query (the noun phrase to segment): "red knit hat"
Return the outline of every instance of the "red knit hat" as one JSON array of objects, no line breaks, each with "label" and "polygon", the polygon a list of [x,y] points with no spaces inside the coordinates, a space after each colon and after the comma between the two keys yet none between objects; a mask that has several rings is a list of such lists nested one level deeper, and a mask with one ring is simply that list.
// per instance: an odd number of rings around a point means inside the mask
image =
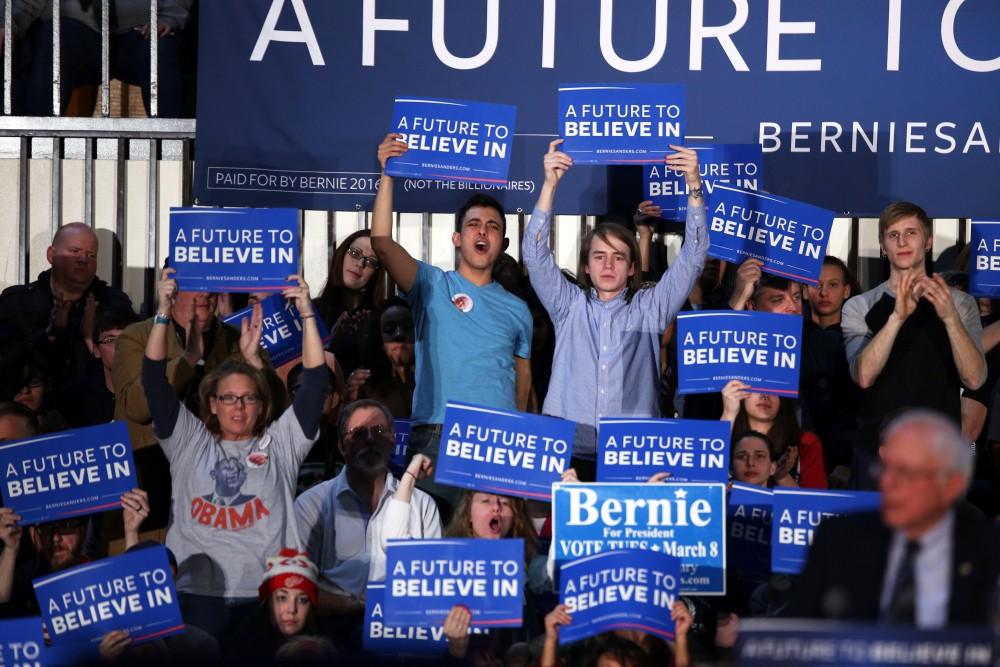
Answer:
[{"label": "red knit hat", "polygon": [[267,558],[264,580],[259,589],[259,597],[262,602],[278,589],[283,588],[299,590],[306,593],[315,608],[318,604],[318,589],[317,584],[318,568],[308,557],[306,553],[290,548],[283,548],[277,556]]}]

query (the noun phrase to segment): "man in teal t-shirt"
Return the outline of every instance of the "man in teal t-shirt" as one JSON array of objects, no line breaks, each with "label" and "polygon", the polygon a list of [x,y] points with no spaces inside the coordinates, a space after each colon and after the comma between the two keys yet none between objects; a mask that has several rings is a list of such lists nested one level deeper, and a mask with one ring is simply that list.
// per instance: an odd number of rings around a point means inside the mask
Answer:
[{"label": "man in teal t-shirt", "polygon": [[[500,203],[488,195],[474,194],[457,213],[453,243],[460,257],[457,271],[445,271],[414,259],[404,248],[392,239],[393,178],[385,174],[386,159],[403,155],[408,148],[398,134],[388,134],[377,150],[383,173],[375,202],[371,235],[372,247],[413,308],[416,343],[416,368],[409,456],[420,451],[435,461],[446,402],[454,400],[503,409],[526,410],[531,384],[530,355],[533,320],[526,304],[492,280],[493,266],[506,247],[504,214]],[[424,481],[419,486],[435,496],[445,522],[459,490]]]}]

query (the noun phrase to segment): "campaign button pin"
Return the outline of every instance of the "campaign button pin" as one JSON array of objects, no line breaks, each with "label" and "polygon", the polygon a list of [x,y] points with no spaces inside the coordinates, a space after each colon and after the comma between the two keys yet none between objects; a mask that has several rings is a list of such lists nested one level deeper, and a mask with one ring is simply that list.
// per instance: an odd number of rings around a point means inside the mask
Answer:
[{"label": "campaign button pin", "polygon": [[452,298],[453,304],[460,310],[465,313],[467,313],[471,311],[473,307],[473,300],[467,295],[463,293],[456,293]]},{"label": "campaign button pin", "polygon": [[261,451],[254,451],[247,455],[246,461],[249,467],[254,468],[259,468],[265,465],[268,459],[268,453]]}]

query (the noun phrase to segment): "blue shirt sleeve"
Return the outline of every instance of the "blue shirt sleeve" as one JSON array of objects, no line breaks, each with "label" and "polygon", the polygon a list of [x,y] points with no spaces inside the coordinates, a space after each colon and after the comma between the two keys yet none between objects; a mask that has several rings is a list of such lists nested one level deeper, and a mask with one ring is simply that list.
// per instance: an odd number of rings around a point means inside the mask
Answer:
[{"label": "blue shirt sleeve", "polygon": [[574,300],[582,294],[581,289],[567,280],[556,263],[548,242],[551,226],[551,213],[535,208],[524,232],[521,248],[521,257],[527,269],[531,285],[554,323],[566,318]]},{"label": "blue shirt sleeve", "polygon": [[645,325],[652,331],[661,331],[666,328],[680,310],[704,267],[709,241],[706,223],[706,206],[689,206],[687,210],[684,241],[678,258],[653,289],[641,290],[636,294],[635,298],[647,313]]}]

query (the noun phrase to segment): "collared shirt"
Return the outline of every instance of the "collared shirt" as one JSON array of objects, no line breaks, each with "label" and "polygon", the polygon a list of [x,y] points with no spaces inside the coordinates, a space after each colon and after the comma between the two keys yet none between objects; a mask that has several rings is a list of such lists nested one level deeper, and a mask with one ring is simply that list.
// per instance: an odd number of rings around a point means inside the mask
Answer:
[{"label": "collared shirt", "polygon": [[[916,627],[925,628],[941,628],[947,625],[950,595],[953,548],[954,511],[950,511],[938,524],[919,538],[921,547],[914,560],[915,585],[916,591],[915,614]],[[895,531],[890,545],[888,561],[880,599],[880,608],[883,613],[888,609],[908,540],[902,532]]]},{"label": "collared shirt", "polygon": [[573,455],[594,458],[596,450],[596,425],[602,416],[659,416],[660,337],[684,303],[703,267],[708,246],[705,206],[688,206],[684,243],[676,261],[654,288],[638,290],[629,301],[625,299],[625,291],[609,301],[600,301],[594,289],[588,294],[564,278],[548,245],[551,214],[535,209],[525,230],[521,253],[533,287],[553,322],[557,334],[550,384],[543,408],[544,413],[571,420],[578,423]]},{"label": "collared shirt", "polygon": [[320,587],[330,591],[359,596],[365,591],[368,581],[379,581],[385,579],[386,557],[385,550],[386,540],[394,538],[436,538],[441,536],[441,524],[437,508],[430,496],[417,489],[413,490],[410,504],[392,498],[398,487],[399,481],[387,472],[383,491],[373,511],[369,514],[367,505],[349,485],[346,467],[337,477],[312,487],[300,495],[294,502],[300,537],[306,542],[307,553],[320,570]]}]

